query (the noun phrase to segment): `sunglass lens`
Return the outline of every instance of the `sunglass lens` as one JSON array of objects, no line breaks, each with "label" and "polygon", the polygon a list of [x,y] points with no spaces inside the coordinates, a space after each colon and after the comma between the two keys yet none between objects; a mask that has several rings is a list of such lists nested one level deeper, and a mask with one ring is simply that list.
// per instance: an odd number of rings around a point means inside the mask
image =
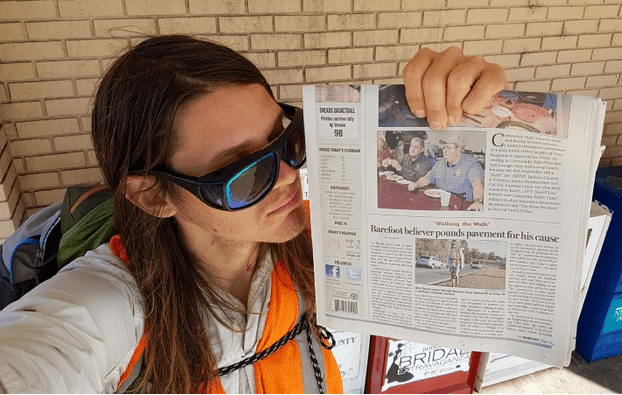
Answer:
[{"label": "sunglass lens", "polygon": [[229,180],[225,190],[227,202],[230,209],[238,209],[243,208],[255,202],[260,199],[271,189],[276,177],[278,166],[277,158],[275,154],[271,152],[256,160]]},{"label": "sunglass lens", "polygon": [[287,157],[286,159],[292,167],[297,168],[301,166],[304,162],[306,158],[304,131],[304,129],[301,125],[297,130],[293,132],[293,133],[285,144],[285,152]]}]

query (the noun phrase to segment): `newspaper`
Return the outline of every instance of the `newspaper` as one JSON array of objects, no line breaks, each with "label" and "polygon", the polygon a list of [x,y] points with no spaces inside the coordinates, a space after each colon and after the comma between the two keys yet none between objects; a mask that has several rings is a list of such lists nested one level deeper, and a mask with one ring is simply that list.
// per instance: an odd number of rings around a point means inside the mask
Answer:
[{"label": "newspaper", "polygon": [[[478,115],[464,115],[459,123],[442,131],[432,131],[425,120],[414,117],[408,108],[402,85],[304,86],[303,93],[309,190],[316,279],[318,323],[330,327],[451,348],[509,354],[557,366],[568,365],[574,345],[580,298],[581,269],[586,246],[587,224],[606,106],[600,99],[535,92],[500,91]],[[421,178],[421,168],[430,185],[414,188],[414,182]]]}]

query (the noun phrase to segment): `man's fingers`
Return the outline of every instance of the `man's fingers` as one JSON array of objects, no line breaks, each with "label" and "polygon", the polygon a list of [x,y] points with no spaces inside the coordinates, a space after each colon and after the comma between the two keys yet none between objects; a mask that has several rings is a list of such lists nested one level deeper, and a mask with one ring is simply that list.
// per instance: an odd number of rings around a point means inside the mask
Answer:
[{"label": "man's fingers", "polygon": [[463,61],[465,57],[460,49],[456,47],[450,47],[435,57],[431,65],[424,75],[422,83],[428,123],[432,129],[438,130],[446,127],[448,123],[448,116],[446,102],[447,95],[448,77],[452,71]]},{"label": "man's fingers", "polygon": [[406,89],[406,98],[410,109],[414,115],[420,118],[426,117],[425,109],[426,109],[422,85],[423,76],[430,66],[437,53],[429,48],[421,48],[416,54],[408,63],[403,70],[403,76]]},{"label": "man's fingers", "polygon": [[482,71],[480,76],[472,87],[471,90],[462,102],[462,110],[470,114],[475,114],[482,110],[491,97],[508,86],[507,79],[505,72],[500,66],[496,64],[486,63],[486,67]]}]

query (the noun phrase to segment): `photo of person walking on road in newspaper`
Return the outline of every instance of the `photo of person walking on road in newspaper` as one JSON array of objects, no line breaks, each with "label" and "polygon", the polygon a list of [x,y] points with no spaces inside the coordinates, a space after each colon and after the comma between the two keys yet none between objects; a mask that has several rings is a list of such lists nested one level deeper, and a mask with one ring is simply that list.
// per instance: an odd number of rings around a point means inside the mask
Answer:
[{"label": "photo of person walking on road in newspaper", "polygon": [[507,243],[503,241],[488,241],[453,239],[438,239],[416,238],[415,243],[415,284],[465,288],[504,290],[506,286],[506,271]]}]

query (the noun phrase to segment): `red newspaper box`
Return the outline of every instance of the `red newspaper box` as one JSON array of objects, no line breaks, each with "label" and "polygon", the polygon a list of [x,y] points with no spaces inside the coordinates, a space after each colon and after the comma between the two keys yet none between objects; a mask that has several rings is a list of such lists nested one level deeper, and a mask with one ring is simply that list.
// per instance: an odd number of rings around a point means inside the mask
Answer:
[{"label": "red newspaper box", "polygon": [[480,363],[481,353],[451,348],[440,347],[376,336],[371,336],[366,387],[366,393],[472,393]]}]

